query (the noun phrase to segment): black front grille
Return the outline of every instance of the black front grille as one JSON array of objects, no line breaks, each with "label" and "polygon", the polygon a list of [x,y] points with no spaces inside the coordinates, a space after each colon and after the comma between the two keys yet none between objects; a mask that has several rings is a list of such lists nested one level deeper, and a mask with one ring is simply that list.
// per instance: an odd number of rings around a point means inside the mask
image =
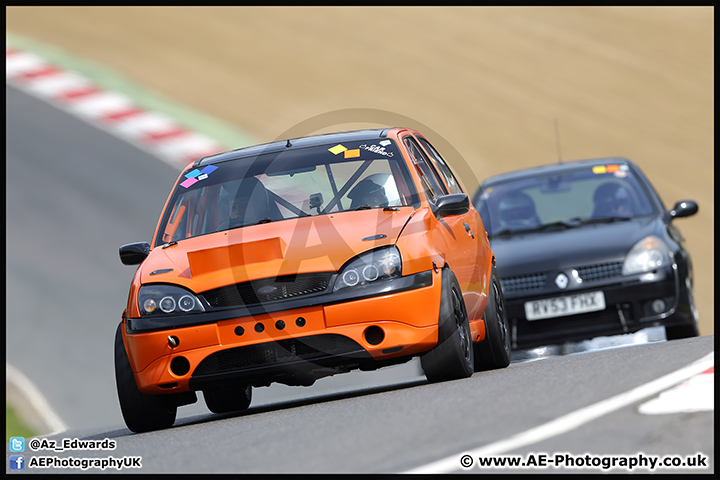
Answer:
[{"label": "black front grille", "polygon": [[212,307],[227,307],[251,305],[302,296],[326,291],[329,286],[333,273],[321,273],[303,274],[264,279],[240,283],[206,291],[201,294]]},{"label": "black front grille", "polygon": [[227,372],[240,371],[260,367],[279,365],[331,357],[364,358],[368,356],[365,350],[354,341],[344,336],[332,334],[319,335],[297,338],[286,339],[278,341],[233,348],[214,353],[201,362],[193,374],[193,377]]},{"label": "black front grille", "polygon": [[584,282],[590,282],[608,279],[620,276],[622,274],[623,262],[613,263],[601,264],[577,268],[578,276]]},{"label": "black front grille", "polygon": [[[546,280],[548,275],[547,272],[542,272],[502,278],[501,283],[504,292],[509,294],[516,293],[529,292],[542,289],[545,285]],[[606,280],[621,276],[623,266],[622,262],[599,264],[581,267],[576,268],[578,281],[586,282],[590,282]]]},{"label": "black front grille", "polygon": [[545,273],[536,273],[534,274],[521,275],[512,277],[505,277],[500,280],[502,288],[505,293],[510,293],[528,291],[540,289],[545,285],[547,274]]}]

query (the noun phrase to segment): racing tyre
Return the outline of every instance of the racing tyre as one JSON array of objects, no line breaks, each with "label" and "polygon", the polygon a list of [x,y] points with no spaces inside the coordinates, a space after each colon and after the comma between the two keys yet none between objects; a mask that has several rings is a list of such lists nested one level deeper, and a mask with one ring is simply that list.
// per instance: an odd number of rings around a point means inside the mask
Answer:
[{"label": "racing tyre", "polygon": [[172,427],[176,418],[177,406],[170,395],[150,395],[144,394],[138,389],[128,358],[123,342],[121,330],[122,324],[117,329],[115,338],[114,359],[118,397],[124,421],[130,430],[137,433],[152,431]]},{"label": "racing tyre", "polygon": [[665,326],[666,338],[667,340],[671,340],[695,337],[699,336],[699,330],[697,320],[697,311],[695,306],[693,290],[689,280],[687,280],[687,293],[689,306],[694,319],[694,321],[690,324],[674,326]]},{"label": "racing tyre", "polygon": [[692,325],[668,326],[665,327],[666,337],[667,340],[671,340],[687,338],[695,337],[699,336],[699,330],[697,324],[690,324]]},{"label": "racing tyre", "polygon": [[247,409],[251,403],[252,395],[252,387],[248,385],[219,390],[204,390],[203,395],[207,406],[210,411],[214,413],[225,413]]},{"label": "racing tyre", "polygon": [[485,321],[486,331],[485,341],[474,344],[475,356],[475,371],[489,370],[508,367],[511,359],[511,340],[508,329],[508,321],[501,287],[494,264],[493,264],[491,276],[491,284],[489,290],[489,297],[483,317]]},{"label": "racing tyre", "polygon": [[442,277],[442,295],[439,316],[438,345],[421,357],[421,366],[428,380],[432,383],[470,377],[474,372],[474,354],[467,314],[461,291],[455,275],[448,269],[444,269]]}]

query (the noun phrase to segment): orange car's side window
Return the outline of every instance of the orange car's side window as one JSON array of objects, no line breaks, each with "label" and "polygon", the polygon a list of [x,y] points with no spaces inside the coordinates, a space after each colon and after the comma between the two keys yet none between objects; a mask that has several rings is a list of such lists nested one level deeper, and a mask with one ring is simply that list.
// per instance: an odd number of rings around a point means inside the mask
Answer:
[{"label": "orange car's side window", "polygon": [[436,170],[442,175],[450,192],[454,194],[464,193],[460,184],[450,168],[439,153],[437,151],[424,137],[417,137],[422,146],[423,146],[434,165]]},{"label": "orange car's side window", "polygon": [[403,140],[408,152],[409,152],[420,177],[421,181],[430,201],[433,203],[438,196],[446,194],[444,185],[441,184],[428,160],[415,139],[408,135]]}]

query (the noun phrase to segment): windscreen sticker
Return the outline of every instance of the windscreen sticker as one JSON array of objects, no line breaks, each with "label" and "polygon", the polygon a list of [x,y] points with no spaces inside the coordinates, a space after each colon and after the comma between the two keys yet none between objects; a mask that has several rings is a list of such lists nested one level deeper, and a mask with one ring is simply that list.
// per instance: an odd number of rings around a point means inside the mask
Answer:
[{"label": "windscreen sticker", "polygon": [[389,157],[395,156],[393,152],[388,152],[386,151],[384,146],[376,145],[368,145],[364,144],[359,146],[360,149],[362,149],[378,154]]},{"label": "windscreen sticker", "polygon": [[347,150],[348,149],[341,144],[339,144],[335,146],[328,149],[329,151],[335,155],[337,155]]},{"label": "windscreen sticker", "polygon": [[196,169],[194,169],[194,170],[186,174],[185,177],[189,179],[191,178],[195,178],[201,174],[200,170]]},{"label": "windscreen sticker", "polygon": [[612,173],[619,172],[621,168],[619,165],[615,164],[610,164],[612,165],[603,165],[593,166],[592,170],[594,174],[599,174]]},{"label": "windscreen sticker", "polygon": [[615,176],[619,178],[623,178],[627,176],[628,174],[629,169],[628,165],[624,164],[623,164],[619,166],[619,170],[614,173]]},{"label": "windscreen sticker", "polygon": [[198,182],[199,181],[195,178],[188,178],[179,185],[185,188],[188,188],[194,184]]},{"label": "windscreen sticker", "polygon": [[180,186],[187,188],[202,180],[207,179],[210,173],[211,173],[218,169],[218,167],[211,165],[209,165],[201,170],[195,169],[190,172],[185,174],[186,180],[181,183],[180,182]]},{"label": "windscreen sticker", "polygon": [[379,142],[379,144],[382,146],[387,146],[391,144],[392,142],[389,140],[384,140]]},{"label": "windscreen sticker", "polygon": [[360,150],[358,149],[354,149],[350,150],[346,150],[344,153],[344,158],[348,159],[349,158],[355,158],[360,157]]}]

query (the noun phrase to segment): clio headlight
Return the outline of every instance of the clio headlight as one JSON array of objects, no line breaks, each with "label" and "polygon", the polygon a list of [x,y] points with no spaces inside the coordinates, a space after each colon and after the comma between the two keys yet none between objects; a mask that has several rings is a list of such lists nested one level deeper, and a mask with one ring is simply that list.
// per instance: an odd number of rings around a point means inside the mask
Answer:
[{"label": "clio headlight", "polygon": [[345,288],[365,285],[379,280],[393,278],[401,276],[401,260],[399,251],[396,246],[391,246],[368,252],[359,256],[341,269],[334,287],[334,292]]},{"label": "clio headlight", "polygon": [[190,291],[180,287],[169,285],[146,285],[141,287],[138,296],[139,307],[141,316],[160,315],[166,314],[173,315],[179,315],[191,313],[204,312],[205,310],[199,299]]},{"label": "clio headlight", "polygon": [[660,239],[654,236],[648,236],[635,244],[626,257],[623,266],[623,275],[647,272],[672,264],[672,254],[668,246]]}]

